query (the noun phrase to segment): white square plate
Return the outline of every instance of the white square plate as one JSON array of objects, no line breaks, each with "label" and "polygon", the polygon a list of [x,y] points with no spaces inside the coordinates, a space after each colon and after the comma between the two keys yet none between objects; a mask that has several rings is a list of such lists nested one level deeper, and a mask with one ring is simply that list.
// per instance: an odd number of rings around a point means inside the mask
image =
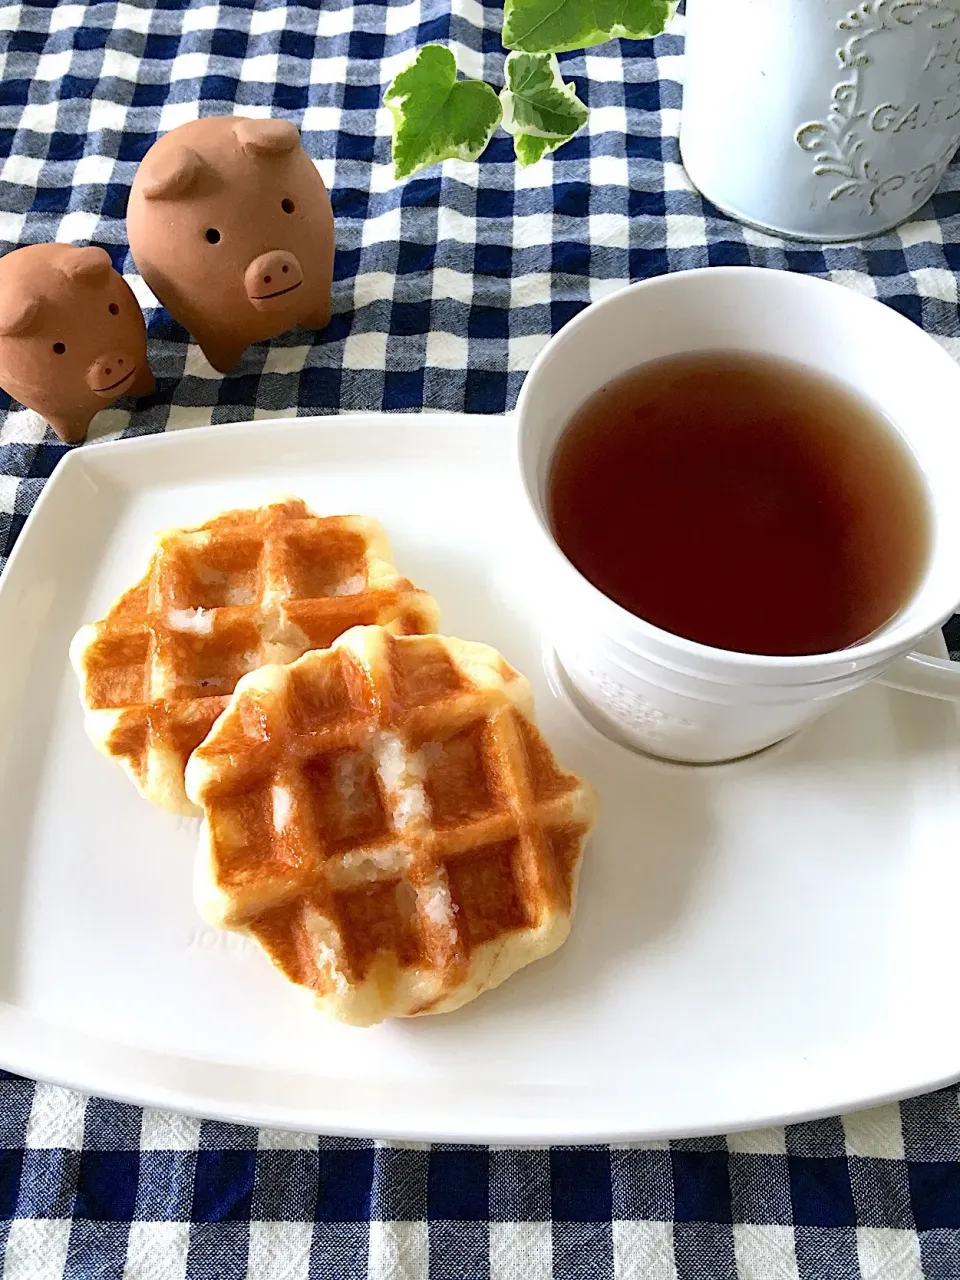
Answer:
[{"label": "white square plate", "polygon": [[[128,1100],[252,1123],[327,1132],[506,1142],[614,1140],[723,1131],[828,1113],[932,1088],[960,1075],[960,1021],[955,1017],[960,889],[960,739],[954,707],[873,686],[785,745],[740,764],[697,769],[651,762],[608,741],[587,724],[548,675],[541,644],[538,588],[513,468],[513,429],[509,419],[359,415],[343,418],[275,420],[76,449],[57,469],[21,537],[0,587],[0,1060],[8,1069]],[[86,739],[67,645],[78,624],[97,617],[140,572],[145,545],[157,526],[201,521],[225,508],[258,503],[280,491],[299,494],[321,512],[361,512],[383,519],[403,571],[438,596],[446,632],[492,643],[533,680],[543,729],[564,764],[596,782],[602,814],[585,856],[578,915],[565,947],[455,1014],[359,1030],[327,1022],[247,941],[205,928],[191,906],[191,870],[197,823],[152,809]]]}]

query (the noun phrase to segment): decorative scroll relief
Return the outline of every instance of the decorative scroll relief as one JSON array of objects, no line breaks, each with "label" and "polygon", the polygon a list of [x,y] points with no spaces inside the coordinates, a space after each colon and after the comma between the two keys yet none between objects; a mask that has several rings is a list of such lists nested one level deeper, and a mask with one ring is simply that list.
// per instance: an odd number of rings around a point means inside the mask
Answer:
[{"label": "decorative scroll relief", "polygon": [[[840,43],[835,54],[844,77],[834,88],[826,118],[802,124],[795,132],[796,143],[814,158],[814,175],[832,180],[829,200],[857,199],[869,215],[880,211],[885,198],[908,187],[911,204],[920,204],[931,193],[960,142],[960,2],[956,0],[866,0],[837,21]],[[932,159],[911,170],[891,171],[884,167],[895,141],[934,129],[944,140]],[[916,84],[916,97],[897,103],[884,97],[884,82]],[[892,59],[896,64],[896,76],[883,74]]]}]

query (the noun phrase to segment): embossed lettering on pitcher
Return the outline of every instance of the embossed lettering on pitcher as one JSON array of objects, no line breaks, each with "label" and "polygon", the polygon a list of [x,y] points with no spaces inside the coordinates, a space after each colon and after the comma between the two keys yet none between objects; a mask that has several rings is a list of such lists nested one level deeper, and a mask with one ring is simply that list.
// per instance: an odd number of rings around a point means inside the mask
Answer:
[{"label": "embossed lettering on pitcher", "polygon": [[[960,10],[944,0],[866,0],[836,23],[841,42],[835,54],[845,78],[835,85],[826,118],[805,123],[796,130],[795,143],[814,156],[814,176],[832,179],[829,201],[852,197],[862,202],[868,214],[876,214],[885,198],[909,186],[910,204],[919,204],[931,194],[960,142]],[[914,100],[901,102],[886,101],[874,88],[880,61],[904,54],[896,36],[908,29],[915,35],[919,23],[930,32],[929,44],[905,55],[913,60],[922,91]],[[884,143],[907,132],[914,133],[935,127],[942,132],[954,120],[957,125],[933,159],[907,171],[891,171],[884,166]]]}]

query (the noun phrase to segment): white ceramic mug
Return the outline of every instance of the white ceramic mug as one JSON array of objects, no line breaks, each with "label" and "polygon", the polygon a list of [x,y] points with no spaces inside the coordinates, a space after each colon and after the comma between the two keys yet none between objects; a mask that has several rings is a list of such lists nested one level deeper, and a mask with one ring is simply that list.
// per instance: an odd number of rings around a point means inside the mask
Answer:
[{"label": "white ceramic mug", "polygon": [[[688,762],[720,761],[746,755],[784,738],[826,710],[835,699],[878,677],[896,687],[940,697],[960,698],[960,670],[947,661],[910,653],[921,639],[951,615],[960,597],[960,369],[932,338],[888,307],[818,278],[754,268],[710,268],[668,275],[633,285],[587,308],[546,345],[528,374],[517,405],[519,471],[541,548],[540,568],[548,575],[549,635],[568,678],[605,724],[632,744],[657,756]],[[841,381],[879,408],[898,430],[923,471],[932,512],[932,545],[927,569],[911,598],[886,626],[862,642],[837,652],[797,657],[755,656],[712,648],[663,631],[613,603],[576,570],[555,543],[547,517],[546,494],[550,463],[557,440],[575,411],[602,385],[642,363],[679,353],[709,350],[751,352],[794,360]]]},{"label": "white ceramic mug", "polygon": [[740,220],[801,239],[844,240],[877,234],[910,217],[933,193],[960,141],[960,3],[956,0],[727,0],[687,0],[680,149],[691,180],[711,201]]}]

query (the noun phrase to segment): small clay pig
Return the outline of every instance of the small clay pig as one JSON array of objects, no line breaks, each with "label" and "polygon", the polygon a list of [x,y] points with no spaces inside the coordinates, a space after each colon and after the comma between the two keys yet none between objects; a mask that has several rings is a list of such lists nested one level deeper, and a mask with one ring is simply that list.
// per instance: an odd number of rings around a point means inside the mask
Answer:
[{"label": "small clay pig", "polygon": [[62,440],[73,443],[82,440],[95,414],[121,396],[150,394],[156,385],[146,356],[146,331],[142,312],[129,286],[113,268],[108,254],[102,248],[52,244],[25,246],[0,258],[0,385],[16,399],[45,419]]},{"label": "small clay pig", "polygon": [[127,214],[128,237],[133,257],[145,281],[172,316],[191,332],[211,364],[222,373],[230,370],[250,343],[274,337],[296,325],[322,329],[329,321],[334,245],[333,215],[326,187],[300,143],[297,127],[286,121],[214,116],[182,125],[156,142],[145,155],[134,178]]}]

